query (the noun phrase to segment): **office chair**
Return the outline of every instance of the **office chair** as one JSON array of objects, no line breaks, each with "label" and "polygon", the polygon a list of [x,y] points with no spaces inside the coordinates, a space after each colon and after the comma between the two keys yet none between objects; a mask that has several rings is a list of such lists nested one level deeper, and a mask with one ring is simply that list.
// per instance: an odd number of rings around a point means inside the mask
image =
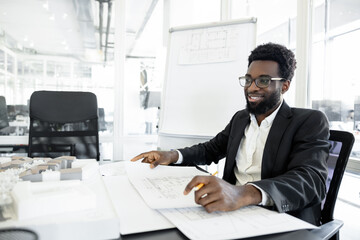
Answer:
[{"label": "office chair", "polygon": [[29,142],[28,157],[55,157],[67,155],[75,156],[79,159],[83,158],[100,160],[99,146],[97,100],[95,94],[88,92],[43,91],[36,91],[31,95],[30,102],[30,119]]},{"label": "office chair", "polygon": [[327,161],[328,165],[328,176],[326,184],[327,194],[322,204],[321,219],[321,225],[319,229],[312,230],[313,234],[314,233],[323,239],[339,240],[339,231],[343,224],[342,220],[337,220],[333,218],[333,215],[338,193],[345,169],[353,146],[355,140],[353,134],[343,131],[334,130],[330,130],[330,135],[329,140],[331,144],[330,152],[329,157]]}]

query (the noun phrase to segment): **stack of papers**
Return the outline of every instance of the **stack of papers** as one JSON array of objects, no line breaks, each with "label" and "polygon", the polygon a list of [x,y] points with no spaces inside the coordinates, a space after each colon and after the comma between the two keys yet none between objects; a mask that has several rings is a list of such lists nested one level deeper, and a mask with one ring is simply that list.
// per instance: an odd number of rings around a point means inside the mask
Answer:
[{"label": "stack of papers", "polygon": [[184,196],[183,193],[185,187],[192,178],[197,175],[203,175],[203,173],[192,167],[179,167],[159,166],[154,169],[150,169],[148,164],[138,163],[127,163],[126,167],[129,180],[149,207],[158,211],[172,223],[190,239],[226,239],[243,238],[256,236],[297,230],[302,229],[312,229],[317,227],[299,219],[286,214],[268,210],[258,206],[252,206],[246,207],[230,212],[221,212],[207,213],[204,208],[195,203],[193,193]]}]

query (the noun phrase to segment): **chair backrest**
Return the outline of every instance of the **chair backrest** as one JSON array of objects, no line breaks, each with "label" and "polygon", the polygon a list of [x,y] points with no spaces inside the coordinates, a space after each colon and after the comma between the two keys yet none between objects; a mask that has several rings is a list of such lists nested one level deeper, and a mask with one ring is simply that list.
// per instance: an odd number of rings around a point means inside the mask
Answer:
[{"label": "chair backrest", "polygon": [[97,99],[94,93],[86,92],[47,91],[46,91],[36,91],[31,95],[30,102],[30,108],[29,151],[28,153],[29,157],[56,157],[64,155],[74,155],[78,158],[94,158],[98,160],[100,156],[99,149],[98,122],[98,118]]},{"label": "chair backrest", "polygon": [[321,214],[321,223],[324,224],[328,222],[333,220],[333,215],[336,201],[338,193],[345,169],[353,146],[355,140],[353,134],[348,132],[335,130],[330,130],[330,135],[329,140],[331,144],[330,152],[328,160],[328,176],[326,184],[327,192],[326,197],[323,202]]}]

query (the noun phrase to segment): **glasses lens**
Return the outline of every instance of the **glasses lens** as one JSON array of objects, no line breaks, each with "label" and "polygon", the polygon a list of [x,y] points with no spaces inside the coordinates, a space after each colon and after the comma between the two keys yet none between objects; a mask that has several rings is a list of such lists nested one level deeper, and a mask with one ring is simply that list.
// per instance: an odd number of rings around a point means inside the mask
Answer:
[{"label": "glasses lens", "polygon": [[260,77],[255,80],[256,85],[260,88],[264,88],[268,87],[271,80],[269,77]]},{"label": "glasses lens", "polygon": [[252,82],[252,79],[249,77],[243,76],[245,77],[241,77],[239,78],[240,84],[241,86],[246,87],[250,86]]}]

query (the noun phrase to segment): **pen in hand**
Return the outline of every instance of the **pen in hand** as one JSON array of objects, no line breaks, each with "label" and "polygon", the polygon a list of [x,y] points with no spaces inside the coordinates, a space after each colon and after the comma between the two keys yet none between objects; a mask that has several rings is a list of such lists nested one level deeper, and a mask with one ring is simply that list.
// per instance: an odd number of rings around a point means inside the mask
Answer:
[{"label": "pen in hand", "polygon": [[[199,184],[195,187],[196,191],[197,191],[203,187],[204,185],[204,183],[201,183]],[[215,172],[212,174],[210,175],[214,176],[219,173],[218,172],[217,170],[216,172]]]}]

